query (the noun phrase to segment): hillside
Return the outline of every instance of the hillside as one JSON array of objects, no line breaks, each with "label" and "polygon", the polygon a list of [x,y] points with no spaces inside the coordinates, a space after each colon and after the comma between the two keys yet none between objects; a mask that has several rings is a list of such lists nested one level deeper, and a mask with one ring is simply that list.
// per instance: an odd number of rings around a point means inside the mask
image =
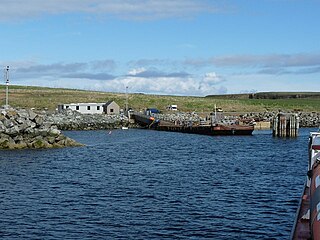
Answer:
[{"label": "hillside", "polygon": [[[195,111],[200,113],[202,112],[206,113],[212,111],[215,105],[221,108],[226,112],[257,112],[285,110],[289,111],[298,110],[309,112],[320,112],[320,93],[316,96],[301,98],[283,98],[277,99],[271,98],[267,99],[263,98],[256,98],[250,99],[248,94],[232,95],[224,95],[201,97],[176,96],[158,95],[153,95],[137,93],[129,93],[128,96],[129,107],[139,111],[149,107],[153,107],[165,111],[167,106],[171,104],[177,104],[180,111],[190,112]],[[68,89],[49,88],[22,86],[10,86],[9,91],[9,104],[14,107],[30,108],[55,110],[58,104],[66,103],[89,102],[106,102],[110,100],[114,100],[124,109],[126,97],[124,93],[111,93],[103,92]],[[5,86],[0,84],[0,105],[5,105]],[[297,93],[302,95],[303,93]]]},{"label": "hillside", "polygon": [[259,93],[241,94],[235,94],[215,95],[209,95],[205,97],[209,98],[213,98],[232,99],[302,99],[306,98],[313,99],[319,99],[320,97],[320,92],[257,92]]}]

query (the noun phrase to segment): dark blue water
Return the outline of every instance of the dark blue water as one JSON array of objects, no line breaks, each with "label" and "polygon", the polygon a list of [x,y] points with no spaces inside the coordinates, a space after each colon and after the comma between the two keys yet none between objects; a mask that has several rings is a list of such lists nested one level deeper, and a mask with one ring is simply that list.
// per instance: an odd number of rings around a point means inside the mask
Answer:
[{"label": "dark blue water", "polygon": [[303,186],[307,167],[307,144],[309,131],[314,129],[301,129],[298,139],[277,139],[272,137],[269,131],[254,132],[253,136],[215,137],[176,133],[128,129],[130,130],[101,131],[66,132],[67,135],[87,145],[87,147],[44,150],[0,151],[0,239],[7,239],[288,239]]}]

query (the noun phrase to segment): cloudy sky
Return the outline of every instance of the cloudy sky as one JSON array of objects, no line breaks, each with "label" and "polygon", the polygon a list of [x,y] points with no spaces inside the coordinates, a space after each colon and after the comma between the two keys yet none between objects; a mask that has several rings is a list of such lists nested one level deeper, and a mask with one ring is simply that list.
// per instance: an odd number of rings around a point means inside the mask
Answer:
[{"label": "cloudy sky", "polygon": [[30,85],[97,90],[111,92],[125,92],[126,86],[132,92],[159,94],[204,96],[210,94],[220,94],[271,91],[319,91],[320,75],[320,0],[158,0],[0,0],[0,63],[3,68],[10,65],[10,83],[17,85]]}]

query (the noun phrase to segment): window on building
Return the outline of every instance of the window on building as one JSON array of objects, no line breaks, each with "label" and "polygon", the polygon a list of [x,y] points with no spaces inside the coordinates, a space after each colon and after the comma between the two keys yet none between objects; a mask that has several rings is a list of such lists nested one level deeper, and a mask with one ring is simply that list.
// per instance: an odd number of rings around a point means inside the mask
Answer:
[{"label": "window on building", "polygon": [[66,106],[66,109],[70,108],[68,107],[70,106]]},{"label": "window on building", "polygon": [[90,110],[90,106],[87,106],[87,110]]},{"label": "window on building", "polygon": [[76,106],[76,110],[79,110],[79,106]]},{"label": "window on building", "polygon": [[100,110],[100,106],[97,106],[97,110],[99,111]]},{"label": "window on building", "polygon": [[110,109],[110,112],[113,113],[114,111],[114,109]]}]

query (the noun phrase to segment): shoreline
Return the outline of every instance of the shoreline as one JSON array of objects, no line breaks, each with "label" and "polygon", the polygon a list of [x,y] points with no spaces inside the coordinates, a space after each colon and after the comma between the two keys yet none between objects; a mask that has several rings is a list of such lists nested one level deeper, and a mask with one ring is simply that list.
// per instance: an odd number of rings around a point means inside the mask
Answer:
[{"label": "shoreline", "polygon": [[[106,130],[121,129],[122,127],[135,128],[144,128],[133,122],[123,115],[89,114],[82,114],[76,111],[68,110],[59,113],[57,112],[51,113],[47,111],[34,112],[27,109],[17,109],[10,108],[6,109],[0,109],[0,149],[46,148],[76,146],[80,145],[73,140],[66,138],[60,131],[79,130]],[[266,112],[262,113],[248,113],[240,115],[227,115],[222,117],[222,122],[229,124],[236,121],[247,123],[251,121],[255,121],[257,126],[254,130],[268,130],[272,128],[272,120],[276,113],[274,112]],[[198,125],[202,122],[210,120],[194,112],[189,113],[175,112],[176,113],[157,114],[153,114],[154,117],[160,120],[172,122],[191,123]],[[300,119],[299,128],[318,128],[320,125],[320,113],[311,112],[313,113],[297,113]]]},{"label": "shoreline", "polygon": [[[45,121],[51,122],[53,124],[57,125],[58,129],[63,130],[88,130],[119,129],[124,126],[131,128],[143,128],[137,124],[130,122],[127,116],[121,115],[89,114],[82,114],[75,111],[68,110],[61,113],[50,113],[43,111]],[[260,113],[249,113],[233,115],[229,113],[223,119],[226,123],[238,120],[245,122],[254,120],[257,124],[257,128],[255,130],[261,129],[262,130],[272,128],[272,121],[277,112],[262,112]],[[181,112],[175,112],[177,113],[152,114],[152,116],[160,120],[172,122],[190,122],[199,123],[207,119],[194,112],[189,113]],[[296,113],[299,118],[299,128],[318,128],[320,125],[320,113],[304,113]]]}]

